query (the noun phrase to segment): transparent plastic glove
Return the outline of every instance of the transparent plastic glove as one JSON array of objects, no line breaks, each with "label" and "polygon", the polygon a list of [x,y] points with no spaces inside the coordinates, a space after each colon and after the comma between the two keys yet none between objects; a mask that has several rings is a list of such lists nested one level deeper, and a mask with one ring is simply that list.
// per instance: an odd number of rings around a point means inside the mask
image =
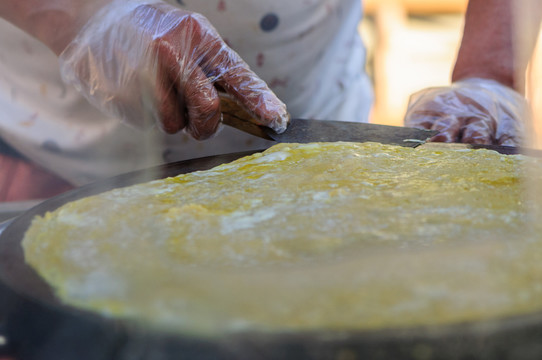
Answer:
[{"label": "transparent plastic glove", "polygon": [[412,95],[408,107],[405,117],[405,126],[437,130],[441,132],[430,140],[444,142],[458,142],[478,144],[494,144],[512,146],[520,145],[525,137],[525,130],[530,112],[526,99],[514,90],[495,81],[486,79],[473,78],[455,82],[450,86],[425,89]]},{"label": "transparent plastic glove", "polygon": [[205,139],[216,131],[220,121],[219,101],[216,86],[220,87],[231,95],[263,124],[281,133],[287,126],[288,116],[285,105],[278,99],[262,80],[253,73],[239,55],[229,48],[206,18],[199,14],[185,11],[160,1],[152,0],[114,0],[96,13],[60,55],[61,71],[64,81],[74,85],[97,107],[132,124],[144,126],[157,121],[166,133],[175,133],[184,128],[196,139]]}]

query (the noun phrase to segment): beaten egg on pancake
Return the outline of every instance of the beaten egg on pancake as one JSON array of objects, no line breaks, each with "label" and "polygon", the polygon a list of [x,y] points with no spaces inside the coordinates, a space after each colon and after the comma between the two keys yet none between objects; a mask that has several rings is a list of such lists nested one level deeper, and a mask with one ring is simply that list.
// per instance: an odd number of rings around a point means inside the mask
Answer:
[{"label": "beaten egg on pancake", "polygon": [[542,181],[542,161],[524,156],[508,156],[485,150],[412,149],[375,143],[338,143],[278,144],[269,149],[214,168],[117,189],[66,204],[33,220],[23,240],[25,259],[55,290],[62,302],[109,316],[133,319],[201,334],[254,329],[265,331],[297,331],[321,329],[358,330],[446,324],[517,315],[542,310],[542,226],[535,219],[541,205],[526,192],[525,169],[531,169],[530,180]]}]

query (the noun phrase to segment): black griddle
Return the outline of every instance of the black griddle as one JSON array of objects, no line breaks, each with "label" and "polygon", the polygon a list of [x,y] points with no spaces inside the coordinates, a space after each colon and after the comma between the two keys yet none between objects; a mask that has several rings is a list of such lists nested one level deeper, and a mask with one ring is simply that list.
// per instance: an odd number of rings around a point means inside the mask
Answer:
[{"label": "black griddle", "polygon": [[336,331],[325,329],[309,332],[260,333],[256,332],[240,333],[209,339],[155,329],[128,321],[110,318],[62,304],[54,295],[52,289],[25,263],[21,246],[22,238],[33,217],[55,209],[68,202],[115,188],[151,180],[209,168],[254,153],[246,152],[202,158],[168,164],[146,171],[133,172],[76,189],[45,201],[17,218],[0,234],[0,355],[9,355],[18,360],[35,359],[121,360],[128,359],[313,359],[407,359],[423,360],[432,359],[542,359],[542,313],[538,313],[481,322],[464,323],[451,325],[369,331]]}]

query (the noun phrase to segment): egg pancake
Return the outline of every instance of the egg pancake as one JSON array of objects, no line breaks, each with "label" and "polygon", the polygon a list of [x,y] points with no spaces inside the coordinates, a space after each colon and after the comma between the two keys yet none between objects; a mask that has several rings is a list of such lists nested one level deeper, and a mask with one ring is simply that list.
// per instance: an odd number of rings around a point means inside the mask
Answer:
[{"label": "egg pancake", "polygon": [[65,303],[109,316],[133,319],[185,331],[207,334],[244,330],[297,331],[321,329],[359,330],[447,324],[518,315],[542,310],[542,227],[537,219],[541,204],[531,185],[542,181],[542,161],[524,156],[502,155],[492,151],[397,147],[380,143],[340,143],[279,144],[266,150],[214,168],[117,189],[66,204],[33,220],[23,240],[25,259],[50,284]]}]

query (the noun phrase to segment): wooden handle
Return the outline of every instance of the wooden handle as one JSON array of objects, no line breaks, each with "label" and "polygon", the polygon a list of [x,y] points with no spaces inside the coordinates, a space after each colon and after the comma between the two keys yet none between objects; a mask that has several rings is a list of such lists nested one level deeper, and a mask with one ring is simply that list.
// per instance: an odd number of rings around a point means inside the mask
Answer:
[{"label": "wooden handle", "polygon": [[255,136],[268,140],[274,140],[268,136],[263,127],[257,124],[254,119],[238,102],[225,92],[219,91],[220,103],[222,118],[222,123]]}]

